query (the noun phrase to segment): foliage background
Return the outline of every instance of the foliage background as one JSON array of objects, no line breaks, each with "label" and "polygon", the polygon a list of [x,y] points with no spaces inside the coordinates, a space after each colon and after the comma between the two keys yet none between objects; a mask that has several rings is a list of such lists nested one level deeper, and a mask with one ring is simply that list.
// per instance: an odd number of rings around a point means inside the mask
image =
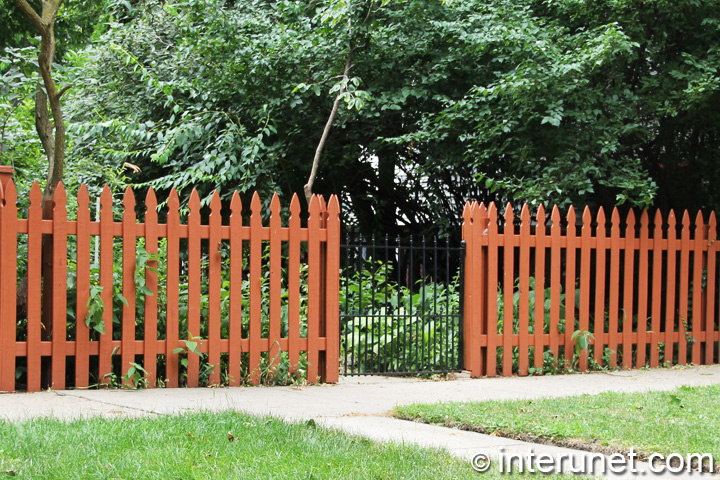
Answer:
[{"label": "foliage background", "polygon": [[[118,191],[130,183],[140,190],[152,185],[163,195],[175,186],[184,197],[196,186],[206,200],[215,187],[228,197],[235,188],[244,196],[257,189],[268,199],[273,189],[285,196],[302,193],[314,152],[336,95],[342,90],[344,100],[323,155],[315,192],[342,194],[346,223],[365,233],[457,233],[463,203],[469,199],[569,205],[720,209],[720,195],[714,187],[720,179],[718,43],[720,4],[707,0],[465,0],[337,0],[299,1],[151,0],[79,2],[66,1],[58,21],[59,51],[55,70],[61,85],[72,85],[63,102],[69,131],[67,182],[71,190],[84,181],[94,194],[106,182]],[[22,189],[43,176],[43,158],[33,130],[34,54],[37,42],[10,0],[0,0],[0,20],[9,27],[0,34],[0,122],[0,163],[15,165]],[[340,75],[352,51],[350,79]],[[140,173],[132,173],[127,164],[139,166]]]}]

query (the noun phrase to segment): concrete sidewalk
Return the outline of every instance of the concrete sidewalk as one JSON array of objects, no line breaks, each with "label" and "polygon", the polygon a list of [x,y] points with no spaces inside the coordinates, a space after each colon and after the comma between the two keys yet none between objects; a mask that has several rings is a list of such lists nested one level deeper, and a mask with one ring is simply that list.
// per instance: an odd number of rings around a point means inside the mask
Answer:
[{"label": "concrete sidewalk", "polygon": [[[514,440],[394,419],[387,416],[388,411],[399,405],[421,402],[525,399],[599,393],[607,391],[638,392],[653,390],[669,390],[684,385],[694,386],[720,384],[720,365],[540,377],[471,379],[461,375],[450,381],[426,381],[415,379],[379,377],[345,377],[338,384],[303,387],[248,387],[228,388],[125,390],[74,390],[0,395],[0,418],[15,421],[41,416],[69,419],[93,416],[116,417],[158,415],[204,410],[216,411],[231,409],[259,415],[269,415],[290,420],[314,420],[318,424],[383,441],[412,442],[422,445],[445,448],[455,455],[469,460],[479,452],[496,459],[502,452],[526,454],[531,447],[536,455],[544,453],[553,455],[570,454],[577,458],[590,456],[584,452],[549,446],[531,444]],[[665,475],[669,478],[720,478],[712,475]]]}]

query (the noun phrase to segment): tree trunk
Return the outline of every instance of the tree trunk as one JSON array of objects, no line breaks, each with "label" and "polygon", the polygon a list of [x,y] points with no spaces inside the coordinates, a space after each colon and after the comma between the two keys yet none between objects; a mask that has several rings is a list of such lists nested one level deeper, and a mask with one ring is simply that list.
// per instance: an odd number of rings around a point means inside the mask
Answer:
[{"label": "tree trunk", "polygon": [[[322,153],[326,143],[333,123],[337,113],[342,96],[345,88],[341,88],[334,101],[332,108],[316,150],[312,164],[311,173],[307,183],[304,187],[304,191],[307,202],[309,206],[313,191],[312,191]],[[354,47],[351,46],[348,55],[342,79],[347,81],[352,62]]]}]

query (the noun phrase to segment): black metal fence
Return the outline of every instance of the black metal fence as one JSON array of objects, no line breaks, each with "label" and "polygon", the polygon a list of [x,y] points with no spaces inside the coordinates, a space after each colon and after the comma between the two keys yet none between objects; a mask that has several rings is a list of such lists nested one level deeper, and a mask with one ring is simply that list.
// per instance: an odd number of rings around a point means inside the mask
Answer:
[{"label": "black metal fence", "polygon": [[341,248],[341,261],[343,268],[340,294],[341,352],[342,374],[349,375],[445,373],[462,369],[462,318],[464,243],[459,246],[451,246],[450,241],[434,238],[429,241],[397,238],[393,243],[387,236],[379,244],[374,237],[368,240],[360,237],[352,241],[348,236]]}]

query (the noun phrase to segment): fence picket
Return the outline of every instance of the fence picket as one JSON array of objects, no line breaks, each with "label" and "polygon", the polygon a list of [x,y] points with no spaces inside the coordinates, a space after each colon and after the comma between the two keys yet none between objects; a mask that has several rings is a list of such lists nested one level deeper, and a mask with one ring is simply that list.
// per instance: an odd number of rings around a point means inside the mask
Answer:
[{"label": "fence picket", "polygon": [[222,219],[221,212],[222,207],[219,194],[216,189],[212,195],[210,203],[208,255],[208,363],[215,366],[210,373],[208,380],[210,385],[221,385],[220,365],[221,361],[221,321],[222,261],[220,248],[222,243],[221,236]]},{"label": "fence picket", "polygon": [[[582,217],[581,240],[581,256],[580,294],[579,329],[584,332],[588,332],[590,329],[589,325],[590,309],[590,297],[591,287],[590,280],[591,258],[592,249],[590,242],[592,235],[592,219],[589,207],[585,206]],[[586,371],[588,367],[588,349],[582,349],[580,353],[579,366],[579,371]]]},{"label": "fence picket", "polygon": [[[562,294],[561,273],[561,268],[552,268],[551,273],[550,336],[549,347],[559,362],[560,358],[560,353],[559,348],[561,343],[561,334],[559,331],[559,321],[561,317],[561,298]],[[562,259],[561,242],[561,216],[557,205],[552,207],[551,216],[551,265],[559,265]]]},{"label": "fence picket", "polygon": [[[189,210],[188,215],[188,289],[187,312],[187,331],[186,340],[196,342],[201,335],[201,303],[202,299],[201,286],[202,271],[201,266],[201,233],[200,200],[197,190],[193,189],[191,193],[188,205]],[[199,356],[188,349],[187,354],[187,386],[191,388],[198,387],[199,383]],[[201,346],[199,341],[197,347]]]},{"label": "fence picket", "polygon": [[242,354],[242,299],[243,245],[242,212],[242,202],[236,189],[231,198],[230,233],[230,251],[229,322],[229,329],[228,336],[229,340],[228,371],[231,386],[238,386],[241,382]]},{"label": "fence picket", "polygon": [[702,212],[698,211],[696,216],[693,246],[692,315],[692,351],[691,355],[692,363],[697,365],[701,363],[701,347],[704,342],[703,321],[703,280],[703,276],[706,272],[706,261],[705,256],[707,240],[705,237],[705,227]]},{"label": "fence picket", "polygon": [[610,350],[610,367],[614,368],[617,366],[617,362],[619,339],[619,321],[618,314],[619,304],[620,282],[619,270],[620,266],[620,216],[617,208],[614,207],[611,217],[611,253],[609,293],[609,313],[608,346]]},{"label": "fence picket", "polygon": [[605,347],[607,344],[607,335],[605,328],[606,274],[607,256],[606,252],[607,248],[606,237],[607,233],[606,226],[606,219],[604,210],[601,206],[597,214],[596,241],[596,268],[595,289],[594,334],[595,338],[594,355],[595,362],[600,366],[604,366],[604,359]]},{"label": "fence picket", "polygon": [[530,256],[530,216],[527,204],[524,204],[521,213],[521,219],[519,243],[519,273],[520,277],[519,286],[519,349],[518,372],[519,376],[528,375],[529,361],[528,357],[529,353],[529,346],[532,340],[529,327],[529,298]]},{"label": "fence picket", "polygon": [[474,267],[478,255],[475,251],[477,238],[475,237],[477,229],[475,224],[478,220],[474,217],[477,212],[475,208],[476,202],[466,202],[463,211],[462,238],[466,242],[464,306],[463,330],[464,340],[464,368],[471,372],[471,376],[477,376],[481,374],[478,369],[480,350],[478,343],[479,339],[478,331],[481,327],[482,321],[478,316],[474,300],[476,296],[482,296],[479,290],[477,277],[479,273]]},{"label": "fence picket", "polygon": [[[716,285],[718,241],[717,240],[717,224],[715,212],[711,212],[708,223],[709,228],[708,232],[707,255],[707,282],[706,289],[707,293],[706,316],[706,347],[705,364],[712,364],[714,361],[716,342],[720,341],[720,324],[717,331],[715,327]],[[718,352],[718,360],[720,363],[720,352]]]},{"label": "fence picket", "polygon": [[100,286],[102,290],[100,297],[103,306],[102,323],[102,329],[104,333],[99,336],[99,376],[102,383],[110,383],[109,375],[112,374],[112,356],[114,352],[113,343],[113,274],[113,251],[114,247],[113,226],[112,196],[109,188],[106,184],[101,194],[100,227]]},{"label": "fence picket", "polygon": [[[157,368],[158,312],[158,298],[159,294],[157,269],[159,261],[150,259],[147,263],[145,270],[145,285],[151,294],[145,295],[144,304],[144,345],[143,366],[148,373],[147,388],[155,387],[157,380],[156,372]],[[145,201],[145,250],[149,255],[158,255],[158,228],[157,199],[154,191],[151,186],[147,193]]]},{"label": "fence picket", "polygon": [[[490,203],[487,212],[488,219],[487,232],[488,251],[487,258],[487,280],[483,293],[487,298],[487,309],[484,313],[487,317],[487,325],[488,343],[486,365],[486,373],[489,377],[493,377],[497,375],[497,347],[501,340],[498,331],[498,266],[499,262],[498,243],[498,212],[495,203]],[[482,226],[480,231],[485,232]]]},{"label": "fence picket", "polygon": [[678,333],[678,365],[685,365],[687,362],[687,342],[689,310],[689,258],[692,245],[690,237],[690,220],[688,211],[686,209],[683,214],[682,225],[680,263],[679,304]]},{"label": "fence picket", "polygon": [[75,388],[87,387],[89,383],[89,330],[85,321],[87,314],[87,303],[89,298],[90,278],[90,221],[89,196],[87,188],[82,184],[78,193],[76,267],[76,296],[75,329],[76,348],[75,355]]},{"label": "fence picket", "polygon": [[624,259],[623,294],[623,324],[622,335],[623,357],[623,368],[627,369],[632,368],[633,362],[633,320],[634,314],[633,299],[635,276],[634,271],[635,249],[634,245],[635,235],[635,213],[630,209],[626,219]]},{"label": "fence picket", "polygon": [[661,336],[661,317],[662,286],[663,250],[662,246],[663,240],[663,219],[660,211],[657,209],[654,220],[652,276],[651,311],[651,342],[650,367],[655,369],[659,364],[659,344]]},{"label": "fence picket", "polygon": [[[125,300],[122,310],[122,336],[121,359],[121,375],[130,369],[130,363],[135,361],[135,322],[136,300],[135,272],[136,264],[136,232],[135,197],[129,185],[125,192],[123,203],[124,209],[122,219],[122,289]],[[133,378],[128,378],[126,383],[133,387]]]},{"label": "fence picket", "polygon": [[271,200],[269,226],[270,233],[269,250],[270,255],[269,262],[269,345],[268,358],[269,356],[268,368],[270,372],[274,371],[280,360],[281,312],[281,283],[282,279],[281,250],[281,229],[280,202],[278,194],[274,193]]},{"label": "fence picket", "polygon": [[[28,233],[27,272],[27,340],[28,344],[27,363],[27,391],[39,391],[41,387],[41,344],[42,314],[41,310],[42,302],[42,280],[41,276],[42,266],[42,193],[37,182],[33,182],[29,195],[30,205],[28,211]],[[84,323],[84,318],[78,314],[78,319]]]},{"label": "fence picket", "polygon": [[513,342],[514,326],[514,251],[515,238],[514,219],[512,207],[509,203],[506,206],[504,217],[505,221],[503,233],[504,240],[503,255],[503,314],[503,376],[508,376],[512,375]]},{"label": "fence picket", "polygon": [[649,217],[648,213],[645,209],[641,215],[640,225],[639,262],[637,289],[638,300],[637,301],[637,328],[636,363],[637,369],[646,365],[646,353],[648,341],[647,334],[648,310],[648,283],[649,263],[648,259],[649,255]]},{"label": "fence picket", "polygon": [[308,351],[307,355],[308,361],[308,381],[314,381],[319,375],[319,330],[320,294],[321,277],[320,264],[320,237],[321,207],[318,195],[313,195],[310,202],[308,224],[308,300],[307,335]]},{"label": "fence picket", "polygon": [[566,239],[567,243],[566,254],[566,264],[565,281],[566,287],[565,304],[565,328],[564,349],[565,359],[568,363],[572,363],[574,352],[574,341],[572,337],[574,333],[576,325],[575,308],[576,310],[576,298],[575,294],[576,286],[576,253],[577,243],[576,214],[573,206],[570,205],[567,216],[567,224]]},{"label": "fence picket", "polygon": [[17,248],[17,194],[14,185],[10,180],[0,192],[0,232],[0,391],[15,392],[15,381],[16,359],[15,353],[16,331],[16,306]]},{"label": "fence picket", "polygon": [[249,281],[250,285],[249,324],[250,352],[248,369],[251,383],[257,386],[260,382],[261,356],[260,343],[254,339],[261,339],[261,302],[262,274],[261,267],[262,245],[261,236],[262,232],[261,203],[257,191],[252,195],[251,206],[250,231],[250,274]]},{"label": "fence picket", "polygon": [[543,366],[544,356],[545,308],[545,278],[546,218],[544,206],[540,205],[536,213],[536,227],[535,234],[536,238],[535,261],[535,300],[534,353],[534,367],[540,371]]},{"label": "fence picket", "polygon": [[67,315],[67,232],[68,228],[66,202],[67,198],[64,186],[61,181],[57,187],[54,194],[53,225],[53,296],[52,303],[53,307],[52,318],[52,388],[59,390],[65,389],[66,357]]},{"label": "fence picket", "polygon": [[667,287],[666,296],[664,350],[663,361],[667,364],[673,363],[674,353],[674,346],[677,341],[675,338],[675,316],[677,284],[676,278],[677,244],[676,240],[677,232],[676,218],[673,210],[670,210],[667,222],[667,273],[666,271]]},{"label": "fence picket", "polygon": [[340,342],[339,331],[339,310],[340,266],[339,262],[340,254],[340,205],[337,196],[332,195],[327,206],[327,243],[326,266],[327,270],[325,282],[326,302],[326,366],[326,371],[324,375],[324,381],[328,383],[334,383],[338,381],[339,371],[339,346]]},{"label": "fence picket", "polygon": [[290,366],[293,373],[297,372],[299,360],[299,353],[301,349],[300,342],[300,254],[301,241],[300,234],[301,229],[300,222],[300,213],[301,211],[299,197],[294,193],[290,205],[290,212],[288,242],[288,335],[288,354]]},{"label": "fence picket", "polygon": [[179,354],[174,352],[179,346],[179,307],[180,253],[180,216],[179,212],[180,204],[177,191],[172,187],[167,203],[167,266],[166,295],[167,300],[166,311],[166,378],[168,387],[179,387]]}]

